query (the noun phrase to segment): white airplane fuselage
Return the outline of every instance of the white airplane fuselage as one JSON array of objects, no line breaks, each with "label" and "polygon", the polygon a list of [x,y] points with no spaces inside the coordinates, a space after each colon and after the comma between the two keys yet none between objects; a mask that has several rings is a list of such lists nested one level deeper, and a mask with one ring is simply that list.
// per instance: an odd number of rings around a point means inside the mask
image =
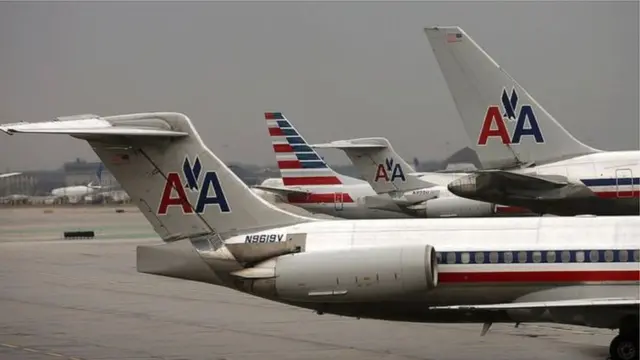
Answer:
[{"label": "white airplane fuselage", "polygon": [[[300,196],[279,196],[267,191],[259,189],[251,189],[264,199],[273,202],[275,198],[283,202],[302,208],[311,213],[317,213],[347,219],[377,219],[400,218],[429,217],[487,217],[503,212],[507,213],[507,207],[463,198],[453,194],[443,185],[409,191],[398,194],[380,195],[375,192],[367,182],[351,184],[342,185],[343,192],[336,192],[336,186],[316,186],[309,190],[314,192],[307,198]],[[418,203],[426,201],[425,209],[415,210],[408,210],[405,206],[409,203]],[[277,177],[264,181],[272,186],[282,186],[282,180]],[[381,204],[380,208],[373,208],[375,203]],[[380,199],[374,203],[370,200]]]},{"label": "white airplane fuselage", "polygon": [[533,167],[534,168],[518,170],[517,172],[526,173],[533,171],[539,175],[561,175],[585,185],[595,193],[604,198],[636,198],[640,197],[640,185],[637,180],[640,175],[640,151],[608,151],[574,157],[569,159]]},{"label": "white airplane fuselage", "polygon": [[[558,176],[558,180],[566,179],[571,184],[575,184],[576,196],[569,192],[560,196],[568,199],[566,201],[560,198],[556,201],[559,206],[567,206],[563,211],[568,215],[583,212],[600,215],[638,215],[640,210],[640,151],[613,151],[611,152],[600,152],[574,157],[559,161],[527,168],[510,170],[510,172],[541,177]],[[479,200],[490,201],[495,194],[488,190],[480,190],[475,186],[476,178],[461,178],[451,183],[450,187],[457,195],[466,196]],[[523,200],[510,200],[509,205],[529,207],[535,207],[537,202],[525,197],[523,192]],[[584,201],[576,205],[574,199]],[[584,194],[585,187],[592,192]],[[567,196],[575,196],[572,200]],[[477,191],[488,191],[484,193]]]},{"label": "white airplane fuselage", "polygon": [[60,196],[75,197],[84,196],[92,194],[99,190],[88,186],[80,185],[78,186],[72,186],[53,189],[50,193],[54,196],[62,197]]},{"label": "white airplane fuselage", "polygon": [[[227,240],[226,244],[262,243],[277,242],[292,234],[306,234],[303,254],[282,255],[286,257],[301,256],[300,267],[295,270],[305,277],[305,285],[297,293],[296,286],[285,289],[283,284],[279,290],[279,301],[293,302],[297,305],[345,315],[422,322],[477,322],[479,318],[462,316],[458,313],[438,313],[430,311],[426,307],[451,304],[491,304],[518,301],[535,301],[535,294],[546,294],[545,300],[617,296],[637,296],[640,274],[640,217],[518,217],[509,220],[508,226],[503,219],[425,219],[313,222],[237,236]],[[422,280],[425,273],[399,273],[404,258],[416,253],[424,257],[423,247],[429,245],[436,249],[438,284],[433,289],[403,293],[389,299],[364,300],[366,293],[363,287],[370,286],[372,293],[383,292],[399,275],[405,284],[413,283],[412,275]],[[582,308],[578,316],[570,310],[555,310],[545,314],[533,312],[512,312],[509,321],[550,321],[607,328],[613,326],[614,319],[594,313],[590,317]],[[359,264],[357,259],[350,265],[354,275],[337,266],[313,273],[316,261],[332,261],[331,254],[346,254],[352,250],[363,250],[362,256],[376,256],[376,267],[367,259],[366,271],[356,274]],[[348,302],[339,296],[313,297],[306,292],[312,287],[343,290],[342,295],[364,296],[362,301]],[[282,282],[286,279],[277,260],[254,268],[276,266],[275,273],[283,273]],[[380,308],[380,300],[388,304]],[[253,295],[266,295],[253,291]],[[303,259],[317,255],[314,259]]]},{"label": "white airplane fuselage", "polygon": [[[308,197],[298,196],[279,196],[267,191],[259,189],[252,189],[252,191],[266,200],[272,201],[275,195],[281,201],[301,208],[311,213],[317,213],[347,219],[373,219],[396,218],[411,218],[411,215],[401,212],[400,208],[395,211],[391,211],[376,209],[372,209],[366,206],[364,202],[365,197],[377,195],[366,182],[354,184],[346,184],[341,186],[342,192],[336,192],[336,186],[315,186],[308,190],[313,192]],[[276,185],[283,186],[281,178],[268,179],[270,185]]]}]

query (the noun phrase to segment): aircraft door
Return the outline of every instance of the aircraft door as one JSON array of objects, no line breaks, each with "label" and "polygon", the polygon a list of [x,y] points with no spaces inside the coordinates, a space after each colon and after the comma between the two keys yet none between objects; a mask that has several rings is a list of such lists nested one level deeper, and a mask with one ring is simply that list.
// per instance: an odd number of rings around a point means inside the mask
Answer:
[{"label": "aircraft door", "polygon": [[618,198],[629,198],[633,197],[635,191],[638,184],[634,184],[632,170],[627,168],[623,169],[616,169],[616,194]]},{"label": "aircraft door", "polygon": [[338,192],[334,193],[334,204],[335,210],[339,211],[343,210],[343,193],[341,192]]}]

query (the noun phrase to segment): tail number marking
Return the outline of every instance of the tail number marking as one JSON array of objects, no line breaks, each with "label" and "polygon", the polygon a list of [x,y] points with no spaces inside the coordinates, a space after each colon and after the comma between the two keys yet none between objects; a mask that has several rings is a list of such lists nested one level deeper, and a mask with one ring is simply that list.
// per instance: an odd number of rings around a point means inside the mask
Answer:
[{"label": "tail number marking", "polygon": [[283,239],[284,235],[282,234],[261,234],[259,235],[249,235],[245,236],[245,243],[268,243],[281,242]]}]

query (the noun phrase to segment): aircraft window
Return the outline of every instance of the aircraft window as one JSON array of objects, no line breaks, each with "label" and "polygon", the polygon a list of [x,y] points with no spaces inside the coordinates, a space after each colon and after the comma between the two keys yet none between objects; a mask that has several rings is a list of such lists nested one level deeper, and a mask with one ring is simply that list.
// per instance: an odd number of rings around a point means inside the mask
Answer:
[{"label": "aircraft window", "polygon": [[491,263],[497,263],[499,259],[498,254],[497,252],[491,252],[489,256],[489,259]]},{"label": "aircraft window", "polygon": [[635,263],[636,262],[640,262],[640,250],[634,250],[633,255]]},{"label": "aircraft window", "polygon": [[505,252],[504,255],[504,262],[507,263],[512,263],[513,261],[513,252]]},{"label": "aircraft window", "polygon": [[627,262],[628,260],[628,254],[627,250],[619,250],[619,261],[622,262]]},{"label": "aircraft window", "polygon": [[484,253],[482,252],[476,252],[475,255],[475,263],[481,264],[484,263]]},{"label": "aircraft window", "polygon": [[536,251],[532,253],[533,262],[536,263],[540,263],[542,260],[542,256],[540,251]]},{"label": "aircraft window", "polygon": [[563,263],[567,263],[570,262],[570,252],[568,251],[563,251],[561,254],[561,260]]},{"label": "aircraft window", "polygon": [[614,259],[614,255],[612,250],[606,250],[604,254],[605,261],[608,262],[612,262]]},{"label": "aircraft window", "polygon": [[546,261],[549,263],[555,263],[556,259],[556,252],[554,251],[548,251],[546,254]]},{"label": "aircraft window", "polygon": [[599,252],[596,250],[591,250],[589,254],[589,258],[591,262],[598,262],[599,260]]},{"label": "aircraft window", "polygon": [[455,257],[456,257],[454,252],[448,252],[447,255],[447,263],[450,264],[454,264],[455,262]]},{"label": "aircraft window", "polygon": [[576,254],[576,262],[584,262],[585,258],[585,255],[583,251],[577,251]]},{"label": "aircraft window", "polygon": [[525,263],[527,260],[527,253],[524,251],[520,251],[518,254],[518,261],[521,263]]},{"label": "aircraft window", "polygon": [[470,254],[466,252],[465,252],[461,254],[461,262],[464,264],[468,264],[470,261]]}]

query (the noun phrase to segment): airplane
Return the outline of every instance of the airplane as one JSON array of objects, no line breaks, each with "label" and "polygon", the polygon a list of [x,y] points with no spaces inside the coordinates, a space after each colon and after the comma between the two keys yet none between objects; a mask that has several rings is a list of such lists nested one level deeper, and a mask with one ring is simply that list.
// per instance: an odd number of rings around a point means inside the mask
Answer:
[{"label": "airplane", "polygon": [[11,173],[6,173],[0,174],[0,179],[2,179],[16,176],[22,174],[22,172],[9,172]]},{"label": "airplane", "polygon": [[592,214],[597,215],[640,215],[640,151],[602,151],[581,143],[565,129],[519,84],[462,29],[454,26],[438,26],[424,29],[466,131],[471,140],[484,168],[448,185],[450,192],[465,198],[527,208],[536,213],[562,215]]},{"label": "airplane", "polygon": [[[86,185],[79,185],[56,188],[51,191],[51,195],[55,197],[65,197],[77,199],[103,191],[106,187],[99,185],[93,185],[93,181]],[[100,163],[96,172],[96,177],[98,181],[98,184],[102,182],[101,175],[104,165]]]},{"label": "airplane", "polygon": [[[365,181],[336,173],[307,142],[299,131],[281,112],[265,112],[265,119],[282,178],[278,179],[267,179],[261,184],[253,187],[255,193],[268,200],[267,194],[258,191],[277,194],[280,200],[300,207],[313,213],[320,213],[348,219],[371,218],[441,217],[464,216],[487,216],[496,213],[496,208],[493,204],[483,203],[462,198],[442,198],[449,192],[443,187],[436,187],[433,183],[429,184],[424,176],[420,179],[404,176],[403,169],[413,169],[398,156],[395,167],[396,175],[405,179],[404,186],[415,191],[406,195],[385,191],[390,185],[375,184],[365,176]],[[450,178],[450,174],[429,174],[439,178]],[[501,211],[506,208],[510,213],[518,213],[509,207],[500,207]],[[433,186],[430,190],[423,189],[427,186]]]},{"label": "airplane", "polygon": [[[434,219],[326,220],[289,213],[257,196],[207,147],[189,118],[182,113],[156,112],[77,119],[72,116],[46,122],[0,125],[0,131],[12,135],[20,133],[65,134],[87,142],[138,207],[164,243],[136,247],[137,272],[218,285],[269,300],[325,314],[393,321],[431,323],[484,323],[480,335],[486,335],[492,323],[525,323],[548,322],[619,330],[609,345],[612,360],[638,359],[640,300],[640,216],[601,216]],[[183,245],[188,245],[194,251],[184,251]]]},{"label": "airplane", "polygon": [[312,148],[333,148],[342,150],[349,158],[360,174],[371,186],[378,195],[388,194],[395,204],[422,217],[432,217],[436,214],[440,217],[472,217],[476,216],[480,217],[519,214],[537,215],[525,209],[472,200],[454,195],[448,190],[446,185],[452,181],[469,174],[452,172],[442,173],[423,173],[417,178],[409,175],[416,174],[416,170],[395,152],[388,139],[380,137],[354,139],[333,141],[328,143],[311,145]]},{"label": "airplane", "polygon": [[376,203],[370,204],[372,198],[379,197],[367,182],[362,180],[340,174],[334,171],[315,150],[309,147],[307,142],[289,120],[280,112],[265,112],[265,118],[268,131],[281,175],[279,179],[273,178],[267,179],[259,185],[253,185],[252,190],[261,197],[268,199],[268,194],[276,195],[282,201],[302,208],[310,212],[328,215],[345,219],[375,218],[410,218],[411,214],[404,213],[400,207],[393,205],[389,199],[384,207],[375,207]]},{"label": "airplane", "polygon": [[[6,196],[0,197],[0,204],[14,203],[19,202],[25,202],[29,200],[30,196],[23,194],[11,194]],[[0,181],[14,177],[23,173],[21,172],[9,172],[0,174]]]}]

